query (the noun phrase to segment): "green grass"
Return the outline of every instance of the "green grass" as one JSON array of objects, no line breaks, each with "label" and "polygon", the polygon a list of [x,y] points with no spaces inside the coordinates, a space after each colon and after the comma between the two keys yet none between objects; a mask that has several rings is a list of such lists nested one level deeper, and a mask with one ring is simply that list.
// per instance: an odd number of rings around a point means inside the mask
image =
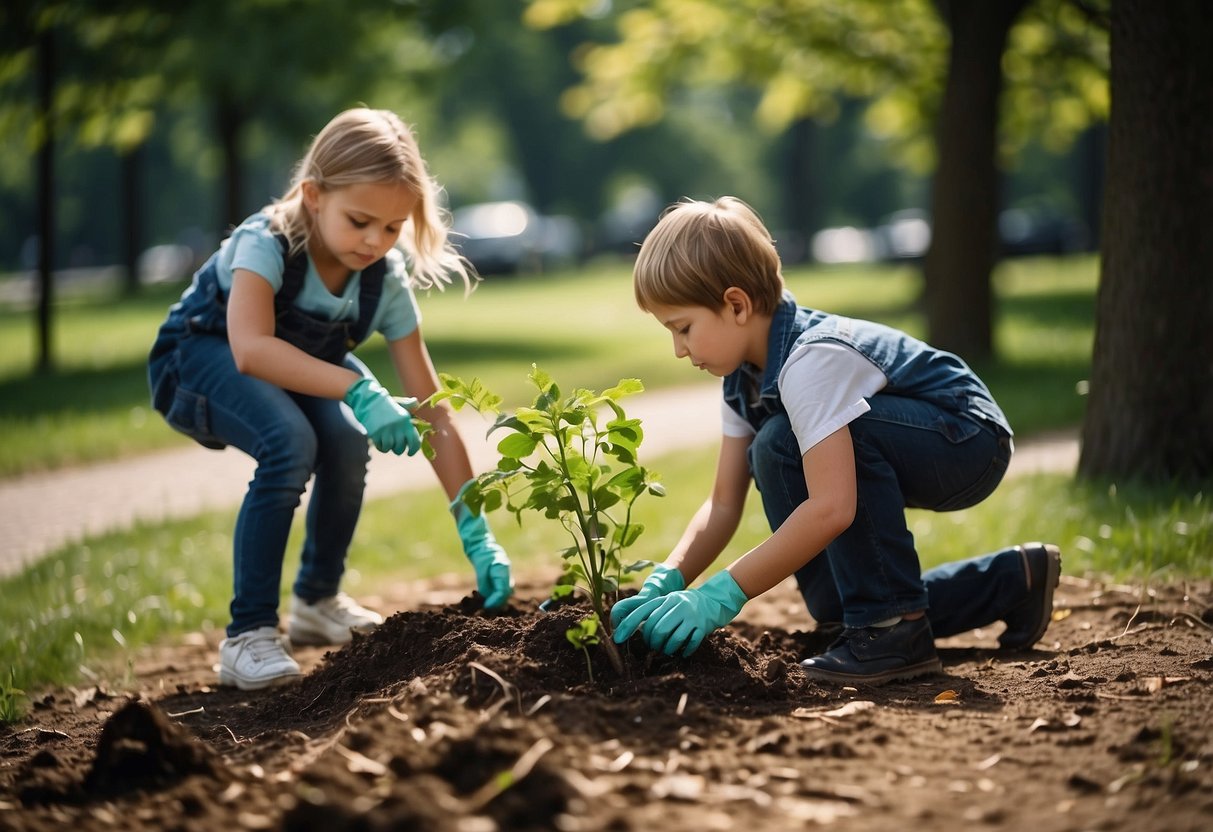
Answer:
[{"label": "green grass", "polygon": [[[634,306],[627,264],[603,261],[578,272],[519,278],[487,278],[468,298],[458,289],[420,295],[424,335],[438,370],[467,378],[479,376],[511,406],[530,398],[525,376],[532,362],[574,385],[602,390],[622,377],[640,377],[649,390],[704,380],[686,361],[674,361],[668,334]],[[159,287],[133,299],[114,300],[105,296],[65,297],[56,307],[53,343],[56,371],[34,375],[35,319],[29,310],[0,309],[0,476],[99,460],[188,443],[147,406],[145,358],[157,328],[181,287]],[[1000,267],[995,282],[1000,302],[997,335],[1000,361],[979,368],[1020,434],[1079,423],[1084,402],[1074,391],[1089,369],[1097,262],[1091,257],[1012,261]],[[921,285],[918,274],[908,267],[874,266],[849,268],[799,268],[788,271],[788,285],[803,304],[829,311],[879,320],[923,336],[924,324],[914,305]],[[397,387],[382,339],[373,339],[358,352],[390,387]]]},{"label": "green grass", "polygon": [[[121,679],[139,647],[161,639],[178,640],[187,632],[225,626],[231,589],[230,547],[235,511],[224,511],[187,521],[142,526],[61,549],[21,574],[0,582],[0,626],[7,637],[0,645],[0,668],[12,667],[10,679],[0,681],[0,722],[5,703],[20,698],[12,691],[36,691],[86,678]],[[910,511],[910,522],[926,566],[994,550],[1005,544],[1037,539],[1055,541],[1064,548],[1065,573],[1144,583],[1178,577],[1213,577],[1213,508],[1207,495],[1117,490],[1077,483],[1061,475],[1035,475],[1009,479],[980,506],[954,513]],[[475,584],[471,569],[463,558],[441,495],[434,489],[369,502],[360,523],[344,587],[356,596],[375,595],[391,582],[454,573],[464,576],[469,593]],[[647,529],[630,556],[662,560],[709,489],[714,467],[714,448],[643,460],[660,473],[670,495],[665,498],[645,496],[637,504],[637,516]],[[555,552],[569,544],[558,524],[532,518],[521,528],[507,514],[492,514],[494,531],[513,559],[517,573],[555,580],[561,566]],[[717,566],[725,565],[761,541],[767,532],[758,495],[752,492],[739,532]],[[288,591],[301,542],[298,522],[284,570],[284,593]]]},{"label": "green grass", "polygon": [[[116,678],[143,644],[225,625],[231,589],[230,549],[234,512],[217,512],[185,522],[145,525],[64,548],[0,584],[1,668],[12,668],[0,682],[0,721],[16,711],[24,695],[89,676]],[[627,267],[606,263],[576,274],[487,281],[467,299],[458,291],[422,296],[423,329],[438,368],[465,377],[479,376],[512,407],[531,398],[526,375],[532,361],[567,383],[601,390],[623,376],[639,376],[650,390],[704,379],[685,362],[673,360],[669,336],[633,305]],[[56,350],[60,369],[46,376],[34,376],[32,313],[0,310],[0,476],[185,443],[147,409],[143,362],[155,330],[179,289],[158,289],[120,303],[97,298],[65,299],[57,309]],[[1056,540],[1066,548],[1066,570],[1141,579],[1169,573],[1207,577],[1213,520],[1206,500],[1178,494],[1107,492],[1057,476],[1011,480],[980,507],[948,515],[910,513],[927,565],[966,556],[1024,539]],[[1041,259],[1003,264],[996,277],[999,361],[979,368],[1020,434],[1079,424],[1084,404],[1076,389],[1090,367],[1096,262],[1088,257],[1061,260]],[[369,503],[360,524],[345,585],[355,595],[374,594],[385,582],[457,572],[473,583],[440,494],[435,490]],[[920,289],[917,275],[907,267],[793,269],[787,282],[802,304],[890,323],[922,336],[924,324],[914,305]],[[663,559],[704,497],[713,474],[713,452],[706,450],[643,461],[663,474],[670,497],[641,499],[637,512],[648,529],[633,555]],[[522,573],[558,574],[552,553],[568,544],[555,524],[516,525],[501,515],[493,526]],[[758,498],[752,496],[742,527],[724,560],[737,557],[767,534]],[[379,374],[392,378],[382,343],[371,343],[360,353]],[[288,586],[300,542],[297,531],[284,569]]]}]

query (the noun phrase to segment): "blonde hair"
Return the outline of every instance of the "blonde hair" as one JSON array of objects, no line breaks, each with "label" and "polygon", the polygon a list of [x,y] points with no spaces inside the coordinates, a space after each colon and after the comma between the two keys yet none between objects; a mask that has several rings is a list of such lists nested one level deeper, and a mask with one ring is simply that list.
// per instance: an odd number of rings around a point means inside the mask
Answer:
[{"label": "blonde hair", "polygon": [[740,287],[753,301],[755,312],[765,315],[772,314],[780,301],[784,286],[780,261],[771,236],[755,211],[739,198],[724,196],[712,202],[686,200],[667,207],[656,226],[643,241],[634,269],[634,288],[636,300],[641,309],[649,311],[653,305],[700,306],[717,311],[724,306],[723,293],[730,287]]},{"label": "blonde hair", "polygon": [[405,185],[418,201],[401,234],[401,243],[411,259],[411,280],[420,288],[441,288],[451,281],[451,273],[459,274],[470,291],[476,277],[475,272],[450,244],[445,212],[437,202],[441,189],[430,176],[413,133],[396,114],[390,111],[356,108],[339,113],[317,134],[307,152],[297,165],[288,192],[263,209],[271,218],[271,228],[287,237],[291,256],[305,249],[312,231],[312,219],[303,205],[302,183],[309,180],[324,192],[364,183]]}]

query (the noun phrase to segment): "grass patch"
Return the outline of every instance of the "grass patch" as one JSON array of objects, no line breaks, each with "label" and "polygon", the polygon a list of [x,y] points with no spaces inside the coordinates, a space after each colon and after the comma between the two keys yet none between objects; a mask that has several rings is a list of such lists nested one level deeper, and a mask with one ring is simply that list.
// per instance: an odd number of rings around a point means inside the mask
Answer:
[{"label": "grass patch", "polygon": [[[122,680],[138,647],[163,639],[176,640],[189,631],[224,627],[231,590],[230,550],[235,511],[224,511],[188,521],[143,526],[66,548],[0,584],[0,626],[9,636],[0,646],[0,667],[11,667],[11,676],[0,683],[0,714],[24,692],[71,683],[82,677]],[[1062,475],[1036,475],[1009,479],[982,505],[955,513],[910,512],[910,521],[926,567],[1030,540],[1056,541],[1062,546],[1066,573],[1148,584],[1169,578],[1213,576],[1207,553],[1213,546],[1213,508],[1207,495],[1125,490],[1077,483]],[[440,492],[429,489],[369,502],[360,523],[344,587],[355,596],[367,596],[389,582],[454,573],[464,576],[469,593],[475,584]],[[710,448],[643,461],[661,474],[670,496],[638,500],[635,515],[647,527],[636,554],[660,560],[673,546],[707,492],[714,472],[715,450]],[[556,523],[515,525],[506,514],[493,514],[493,529],[522,574],[559,575],[560,561],[554,553],[569,544],[565,533]],[[757,493],[751,493],[739,532],[717,566],[725,566],[768,535]],[[284,597],[296,568],[303,524],[299,521],[284,566]]]},{"label": "grass patch", "polygon": [[[706,378],[684,361],[674,361],[669,335],[635,307],[627,263],[603,261],[577,271],[518,278],[489,277],[468,298],[456,289],[419,296],[426,341],[438,369],[465,378],[478,376],[512,408],[530,399],[526,376],[532,362],[577,386],[601,390],[623,377],[639,377],[649,390],[700,381]],[[0,477],[106,459],[188,443],[147,406],[146,355],[168,307],[181,294],[179,287],[154,287],[136,298],[64,297],[56,306],[53,339],[56,370],[34,375],[35,317],[29,310],[0,309]],[[999,303],[997,337],[1000,361],[978,368],[1020,434],[1078,424],[1084,406],[1074,386],[1088,375],[1092,342],[1097,260],[1087,256],[1008,261],[999,267],[994,283]],[[788,271],[787,283],[802,304],[842,314],[878,320],[922,336],[925,326],[916,304],[922,277],[909,266],[799,267]],[[358,352],[391,389],[397,388],[384,342],[376,336]]]}]

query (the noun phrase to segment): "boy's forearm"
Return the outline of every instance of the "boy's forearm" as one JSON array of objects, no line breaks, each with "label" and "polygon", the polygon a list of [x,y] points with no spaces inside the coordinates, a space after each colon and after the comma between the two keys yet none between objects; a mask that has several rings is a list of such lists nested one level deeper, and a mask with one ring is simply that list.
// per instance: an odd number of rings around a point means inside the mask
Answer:
[{"label": "boy's forearm", "polygon": [[731,575],[748,597],[752,599],[777,585],[822,552],[828,544],[850,524],[851,520],[832,510],[822,502],[815,504],[811,499],[801,504],[771,536],[728,567]]},{"label": "boy's forearm", "polygon": [[681,538],[665,561],[666,565],[679,568],[688,586],[719,556],[733,536],[739,524],[741,512],[729,510],[709,499],[700,508],[689,523]]}]

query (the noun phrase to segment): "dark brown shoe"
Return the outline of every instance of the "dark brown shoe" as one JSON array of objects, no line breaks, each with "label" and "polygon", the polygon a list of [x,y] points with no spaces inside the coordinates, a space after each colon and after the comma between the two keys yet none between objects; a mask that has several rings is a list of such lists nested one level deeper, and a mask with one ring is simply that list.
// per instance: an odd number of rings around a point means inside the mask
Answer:
[{"label": "dark brown shoe", "polygon": [[1060,550],[1056,545],[1037,542],[1020,545],[1028,588],[1028,597],[1005,616],[1006,629],[999,637],[1001,648],[1013,650],[1030,648],[1043,637],[1051,621],[1053,608],[1053,596],[1059,581],[1061,562]]}]

